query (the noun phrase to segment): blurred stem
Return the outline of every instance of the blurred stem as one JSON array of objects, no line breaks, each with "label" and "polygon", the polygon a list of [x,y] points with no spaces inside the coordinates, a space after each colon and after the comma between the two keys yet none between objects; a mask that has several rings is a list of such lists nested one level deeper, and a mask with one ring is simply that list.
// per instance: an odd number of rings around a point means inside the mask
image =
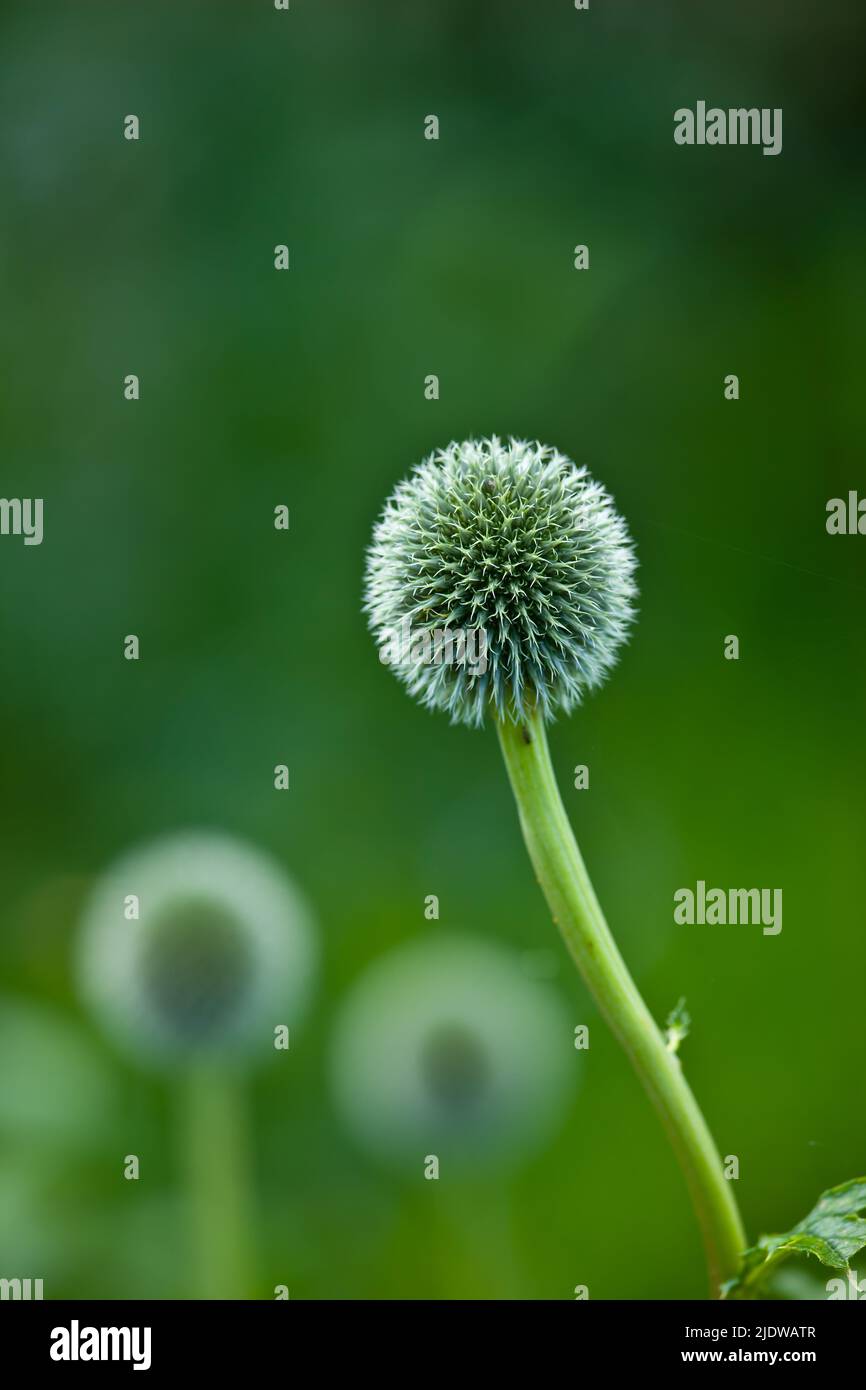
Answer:
[{"label": "blurred stem", "polygon": [[241,1081],[233,1072],[202,1066],[190,1069],[184,1090],[187,1170],[192,1248],[194,1265],[194,1296],[200,1299],[240,1299],[252,1297],[254,1267],[247,1120]]},{"label": "blurred stem", "polygon": [[566,945],[606,1021],[622,1045],[644,1087],[658,1109],[685,1176],[702,1231],[713,1296],[718,1296],[723,1282],[737,1273],[746,1239],[730,1182],[724,1178],[721,1159],[700,1109],[684,1077],[679,1058],[667,1049],[664,1039],[631,978],[605,920],[562,803],[552,767],[543,719],[535,711],[523,725],[496,720],[500,743],[517,805],[523,836],[540,885]]},{"label": "blurred stem", "polygon": [[[450,1231],[444,1270],[442,1298],[454,1297],[455,1276],[464,1288],[455,1295],[461,1299],[525,1300],[524,1280],[515,1245],[511,1193],[488,1178],[481,1183],[462,1180],[443,1192],[443,1207],[450,1217]],[[456,1260],[454,1250],[461,1252]]]}]

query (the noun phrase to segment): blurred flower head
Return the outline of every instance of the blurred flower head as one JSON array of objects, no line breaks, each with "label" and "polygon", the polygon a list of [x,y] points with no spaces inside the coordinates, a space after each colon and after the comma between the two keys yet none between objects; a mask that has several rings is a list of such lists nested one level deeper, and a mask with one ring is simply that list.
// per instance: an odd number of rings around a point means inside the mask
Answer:
[{"label": "blurred flower head", "polygon": [[[264,1059],[273,1048],[274,1027],[298,1022],[309,995],[315,963],[315,938],[311,914],[284,870],[259,851],[225,834],[189,831],[169,836],[123,857],[101,876],[85,909],[78,961],[81,992],[98,1018],[127,1051],[153,1060],[227,1058],[257,1053]],[[138,898],[138,917],[128,920],[129,899]]]},{"label": "blurred flower head", "polygon": [[358,1140],[378,1157],[405,1169],[434,1153],[443,1165],[462,1167],[483,1163],[510,1165],[539,1145],[552,1131],[574,1092],[580,1061],[573,1048],[569,1020],[555,991],[524,974],[517,956],[501,947],[461,935],[438,935],[432,939],[399,948],[367,970],[344,1003],[336,1025],[332,1055],[333,1088],[339,1110]]},{"label": "blurred flower head", "polygon": [[[454,443],[428,457],[394,490],[374,531],[366,567],[365,608],[380,651],[393,643],[395,633],[408,626],[431,649],[442,651],[442,633],[463,634],[458,660],[429,661],[422,641],[405,642],[391,664],[410,692],[428,707],[447,711],[454,722],[479,725],[491,704],[499,716],[521,721],[536,704],[547,718],[560,709],[567,712],[608,675],[634,616],[636,558],[627,528],[605,489],[554,447],[510,439],[506,444],[495,438]],[[483,634],[484,663],[467,658],[468,637]]]},{"label": "blurred flower head", "polygon": [[6,1154],[18,1145],[42,1152],[47,1160],[62,1161],[58,1156],[100,1145],[104,1140],[106,1119],[115,1098],[111,1070],[98,1048],[77,1022],[44,1003],[1,995],[0,1000],[0,1056],[10,1062],[0,1067],[0,1145]]}]

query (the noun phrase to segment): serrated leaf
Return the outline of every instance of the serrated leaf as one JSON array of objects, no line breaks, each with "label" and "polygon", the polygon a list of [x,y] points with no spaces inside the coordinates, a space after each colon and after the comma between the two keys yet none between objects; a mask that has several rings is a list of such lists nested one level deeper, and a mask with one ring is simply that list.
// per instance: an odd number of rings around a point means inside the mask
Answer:
[{"label": "serrated leaf", "polygon": [[811,1212],[789,1232],[779,1235],[762,1236],[757,1244],[744,1252],[741,1268],[737,1276],[725,1284],[721,1293],[724,1298],[761,1298],[761,1288],[784,1259],[798,1253],[814,1256],[830,1269],[848,1271],[850,1259],[866,1246],[866,1178],[857,1178],[824,1192]]}]

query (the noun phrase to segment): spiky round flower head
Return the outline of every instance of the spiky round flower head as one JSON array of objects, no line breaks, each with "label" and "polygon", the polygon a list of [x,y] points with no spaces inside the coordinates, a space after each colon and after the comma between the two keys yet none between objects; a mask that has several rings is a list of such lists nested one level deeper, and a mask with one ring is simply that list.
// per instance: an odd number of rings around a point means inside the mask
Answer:
[{"label": "spiky round flower head", "polygon": [[[257,850],[229,836],[212,832],[177,833],[124,856],[101,876],[86,907],[79,953],[79,976],[82,993],[99,1018],[126,1050],[153,1060],[222,1060],[256,1052],[263,1057],[272,1052],[275,1026],[295,1024],[308,996],[315,959],[313,925],[308,909],[284,871]],[[133,894],[138,900],[138,916],[129,921],[127,907]]]},{"label": "spiky round flower head", "polygon": [[415,1175],[423,1155],[436,1154],[451,1167],[510,1166],[541,1144],[556,1126],[574,1092],[576,1072],[568,1015],[554,989],[525,975],[516,956],[501,946],[453,932],[398,948],[371,966],[356,984],[342,1008],[335,1027],[332,1056],[332,1082],[339,1111],[359,1141],[377,1157]]},{"label": "spiky round flower head", "polygon": [[[636,556],[626,527],[605,489],[554,447],[511,439],[505,444],[495,437],[452,444],[430,455],[394,490],[376,527],[367,560],[364,606],[382,655],[411,692],[428,707],[447,711],[453,721],[479,726],[491,705],[498,715],[518,722],[537,706],[545,717],[574,708],[585,691],[601,684],[613,665],[634,614]],[[465,634],[448,643],[435,637],[435,633]]]}]

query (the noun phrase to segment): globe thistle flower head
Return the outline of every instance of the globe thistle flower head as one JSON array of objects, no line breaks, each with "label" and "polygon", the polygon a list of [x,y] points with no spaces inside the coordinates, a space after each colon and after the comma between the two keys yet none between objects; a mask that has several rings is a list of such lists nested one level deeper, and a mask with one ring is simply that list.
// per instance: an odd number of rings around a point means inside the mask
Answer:
[{"label": "globe thistle flower head", "polygon": [[[78,960],[81,993],[100,1020],[126,1051],[153,1061],[223,1061],[257,1053],[264,1058],[272,1050],[275,1026],[297,1022],[309,993],[315,958],[312,920],[304,902],[283,870],[255,849],[227,835],[210,832],[188,832],[170,836],[126,855],[100,877],[86,906]],[[138,915],[128,921],[123,908],[133,894],[138,900]]]},{"label": "globe thistle flower head", "polygon": [[[478,726],[491,706],[499,717],[521,722],[537,707],[546,719],[577,706],[584,692],[601,684],[613,666],[634,615],[636,557],[627,528],[605,489],[554,447],[512,439],[505,444],[496,437],[453,443],[425,459],[393,492],[375,529],[367,559],[364,607],[381,652],[410,692],[429,708],[445,710],[453,721]],[[450,644],[437,634],[452,633]]]},{"label": "globe thistle flower head", "polygon": [[459,933],[437,933],[436,937],[397,948],[369,968],[352,989],[337,1018],[331,1060],[332,1083],[339,1112],[360,1144],[377,1158],[414,1177],[425,1155],[436,1154],[447,1167],[465,1171],[480,1166],[511,1167],[543,1143],[560,1120],[574,1092],[580,1063],[573,1050],[569,1017],[554,989],[529,977],[512,951]]},{"label": "globe thistle flower head", "polygon": [[[98,1047],[76,1023],[44,1004],[0,993],[0,1056],[18,1061],[0,1068],[0,1152],[11,1161],[16,1154],[27,1155],[25,1167],[34,1153],[43,1153],[47,1169],[55,1159],[61,1168],[69,1152],[97,1149],[105,1142],[107,1121],[116,1098],[112,1073]],[[0,1162],[0,1195],[4,1187]]]}]

